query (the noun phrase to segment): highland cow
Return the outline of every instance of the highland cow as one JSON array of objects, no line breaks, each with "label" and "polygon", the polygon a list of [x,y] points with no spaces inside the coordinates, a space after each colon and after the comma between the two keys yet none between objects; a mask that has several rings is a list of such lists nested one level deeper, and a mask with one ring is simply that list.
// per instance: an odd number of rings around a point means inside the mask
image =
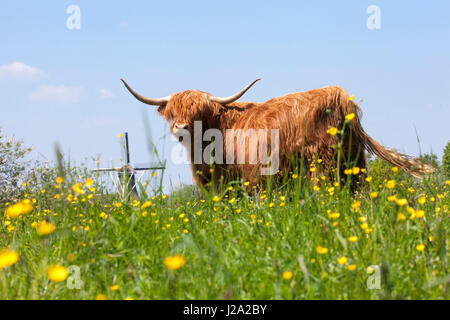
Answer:
[{"label": "highland cow", "polygon": [[[400,153],[382,146],[365,133],[360,123],[361,109],[349,96],[345,90],[338,86],[332,86],[289,94],[271,99],[263,103],[237,101],[258,79],[234,95],[224,98],[217,97],[205,92],[192,90],[175,93],[163,98],[153,99],[141,96],[132,89],[121,79],[126,87],[135,98],[146,104],[158,106],[157,110],[170,124],[170,131],[179,138],[181,130],[189,133],[190,141],[181,141],[188,149],[194,181],[198,186],[204,186],[212,180],[216,184],[222,179],[225,183],[238,179],[249,181],[251,186],[267,180],[268,176],[261,174],[263,164],[260,146],[264,143],[270,147],[271,155],[276,154],[277,158],[271,157],[270,162],[276,161],[278,170],[270,177],[278,180],[301,168],[312,177],[317,177],[317,171],[308,169],[319,162],[323,172],[336,172],[342,173],[350,164],[361,169],[366,169],[366,161],[365,150],[417,177],[434,171],[431,167]],[[222,134],[224,145],[222,154],[217,147],[208,149],[212,139],[204,139],[204,133],[213,129]],[[206,150],[211,153],[211,162],[200,155]],[[195,123],[200,124],[201,134],[194,132]],[[245,155],[244,163],[238,161],[239,151]],[[275,129],[278,134],[277,141],[273,141]],[[240,132],[230,139],[230,132]],[[200,145],[200,150],[195,150],[194,145]],[[353,185],[360,178],[354,177]],[[257,158],[256,162],[249,160]]]}]

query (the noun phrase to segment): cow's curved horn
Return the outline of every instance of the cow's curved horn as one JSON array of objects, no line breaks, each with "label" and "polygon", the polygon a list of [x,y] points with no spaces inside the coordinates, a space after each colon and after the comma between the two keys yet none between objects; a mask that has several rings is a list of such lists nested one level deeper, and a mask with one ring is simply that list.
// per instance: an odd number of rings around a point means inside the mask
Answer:
[{"label": "cow's curved horn", "polygon": [[170,99],[170,96],[168,96],[161,98],[157,99],[153,99],[141,96],[132,89],[129,86],[123,79],[120,79],[131,94],[138,100],[144,103],[151,105],[163,105],[167,103]]},{"label": "cow's curved horn", "polygon": [[237,93],[231,96],[223,98],[214,96],[210,96],[210,101],[217,102],[223,105],[233,102],[240,98],[243,94],[258,81],[262,79],[257,79],[254,81],[249,85]]}]

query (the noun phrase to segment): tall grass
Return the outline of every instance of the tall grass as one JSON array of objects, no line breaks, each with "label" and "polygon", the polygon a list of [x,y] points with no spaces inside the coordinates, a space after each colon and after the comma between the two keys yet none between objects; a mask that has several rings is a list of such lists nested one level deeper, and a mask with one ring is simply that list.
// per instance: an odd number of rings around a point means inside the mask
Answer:
[{"label": "tall grass", "polygon": [[[309,167],[295,169],[280,183],[269,184],[265,190],[250,187],[245,181],[233,181],[195,198],[188,189],[165,196],[161,190],[137,200],[122,200],[86,173],[65,174],[62,183],[55,172],[53,180],[42,186],[27,185],[24,197],[32,203],[33,211],[10,219],[4,212],[12,203],[2,205],[0,221],[0,247],[19,253],[18,261],[9,266],[0,267],[0,299],[92,299],[103,297],[110,299],[419,299],[448,299],[449,267],[447,263],[450,195],[450,182],[434,175],[418,181],[393,168],[381,175],[352,168],[338,174],[344,177],[344,183],[337,183],[338,179],[319,174],[311,181],[304,172],[321,165],[318,160]],[[69,285],[77,276],[71,272],[66,280],[57,283],[47,272],[50,265],[78,268],[82,286],[78,289]],[[45,220],[57,228],[49,235],[39,235],[40,223]],[[362,175],[366,185],[355,192],[351,190],[352,177]],[[172,256],[182,257],[186,264],[175,267],[165,264],[164,259]],[[378,277],[380,287],[367,286]]]}]

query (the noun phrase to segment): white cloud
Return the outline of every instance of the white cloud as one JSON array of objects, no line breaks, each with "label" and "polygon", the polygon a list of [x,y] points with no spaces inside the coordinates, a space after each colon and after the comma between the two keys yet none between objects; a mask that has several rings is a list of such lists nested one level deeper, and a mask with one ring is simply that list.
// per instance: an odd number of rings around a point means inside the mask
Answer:
[{"label": "white cloud", "polygon": [[103,89],[100,89],[99,94],[100,92],[100,98],[104,99],[113,98],[115,96],[114,93],[109,90],[105,89],[101,88]]},{"label": "white cloud", "polygon": [[13,63],[2,65],[0,65],[0,77],[4,77],[25,78],[29,78],[34,77],[43,73],[42,71],[37,68],[33,67],[27,65],[22,62],[11,62]]},{"label": "white cloud", "polygon": [[81,91],[82,91],[80,87],[59,85],[41,85],[38,89],[31,94],[30,99],[34,101],[51,101],[70,102],[74,102],[72,103],[78,102],[81,96]]}]

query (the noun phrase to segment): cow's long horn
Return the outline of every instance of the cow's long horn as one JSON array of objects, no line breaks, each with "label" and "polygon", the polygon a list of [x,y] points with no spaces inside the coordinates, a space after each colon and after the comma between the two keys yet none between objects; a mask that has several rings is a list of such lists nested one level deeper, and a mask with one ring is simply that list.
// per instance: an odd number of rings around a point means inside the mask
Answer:
[{"label": "cow's long horn", "polygon": [[217,102],[223,105],[233,102],[240,98],[243,94],[258,81],[262,79],[257,79],[254,81],[249,85],[237,93],[231,96],[223,98],[214,96],[210,96],[210,101]]},{"label": "cow's long horn", "polygon": [[162,97],[164,98],[155,99],[144,97],[135,92],[134,90],[130,88],[128,84],[122,79],[120,79],[131,94],[138,100],[144,103],[151,105],[163,105],[167,103],[170,99],[170,96]]}]

